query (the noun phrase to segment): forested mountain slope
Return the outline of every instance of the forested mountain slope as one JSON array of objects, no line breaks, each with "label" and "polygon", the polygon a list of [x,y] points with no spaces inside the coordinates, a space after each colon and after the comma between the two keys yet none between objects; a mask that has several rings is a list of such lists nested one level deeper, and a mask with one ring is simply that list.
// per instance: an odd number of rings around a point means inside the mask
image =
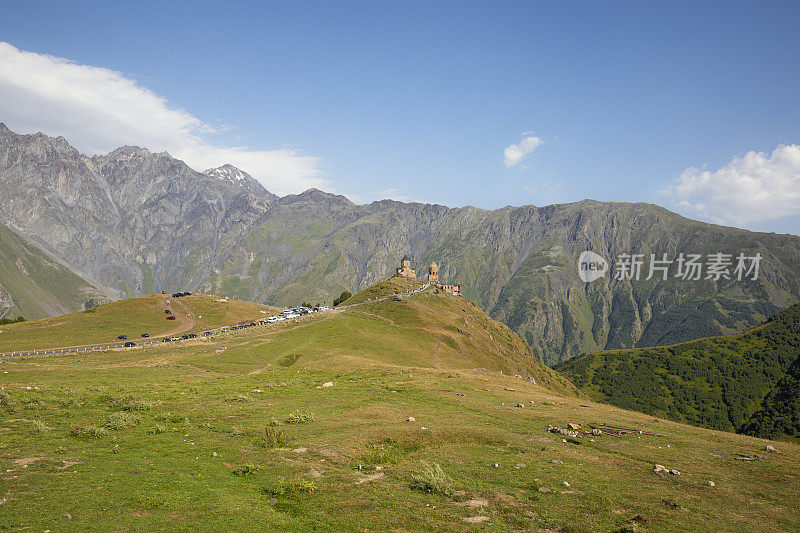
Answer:
[{"label": "forested mountain slope", "polygon": [[556,366],[580,388],[596,399],[622,407],[710,428],[741,432],[773,438],[783,434],[791,436],[798,435],[800,360],[800,305],[795,305],[772,317],[762,325],[742,334],[703,339],[671,346],[588,353]]}]

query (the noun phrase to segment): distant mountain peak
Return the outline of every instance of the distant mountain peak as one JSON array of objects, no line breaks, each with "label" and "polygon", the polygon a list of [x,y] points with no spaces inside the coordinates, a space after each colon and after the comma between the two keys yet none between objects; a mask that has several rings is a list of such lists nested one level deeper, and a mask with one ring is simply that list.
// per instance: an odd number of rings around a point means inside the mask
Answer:
[{"label": "distant mountain peak", "polygon": [[207,169],[201,173],[212,178],[232,183],[244,187],[252,192],[262,195],[274,196],[266,190],[261,183],[246,172],[230,164],[221,165],[223,166]]},{"label": "distant mountain peak", "polygon": [[202,173],[208,176],[233,182],[234,183],[238,183],[247,182],[251,180],[256,181],[249,174],[234,166],[229,164],[226,164],[219,167],[207,169]]},{"label": "distant mountain peak", "polygon": [[303,200],[307,201],[308,200],[316,202],[336,203],[346,205],[356,205],[344,196],[327,192],[314,188],[309,188],[301,193],[294,195],[287,195],[282,199],[288,202],[291,202]]}]

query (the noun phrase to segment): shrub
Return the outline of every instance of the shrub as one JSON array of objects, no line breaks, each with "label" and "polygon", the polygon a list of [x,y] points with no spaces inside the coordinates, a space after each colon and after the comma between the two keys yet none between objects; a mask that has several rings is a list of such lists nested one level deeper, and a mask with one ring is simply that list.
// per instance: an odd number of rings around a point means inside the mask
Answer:
[{"label": "shrub", "polygon": [[25,409],[29,409],[46,408],[47,406],[45,402],[41,398],[37,397],[29,398],[21,401],[22,405],[23,403]]},{"label": "shrub", "polygon": [[140,399],[133,399],[124,404],[122,408],[125,411],[130,411],[128,412],[137,411],[142,411],[151,410],[154,404],[150,402]]},{"label": "shrub", "polygon": [[313,414],[305,412],[292,412],[289,416],[285,421],[287,423],[307,423],[313,421]]},{"label": "shrub", "polygon": [[439,464],[435,463],[432,465],[423,462],[424,467],[422,471],[412,476],[412,489],[428,493],[447,494],[452,493],[452,480],[441,468]]},{"label": "shrub", "polygon": [[253,398],[247,395],[239,393],[236,393],[226,398],[226,401],[233,402],[250,402],[254,401]]},{"label": "shrub", "polygon": [[77,400],[73,397],[69,397],[65,396],[66,397],[61,397],[57,398],[54,400],[56,405],[63,408],[64,407],[68,407],[75,404]]},{"label": "shrub", "polygon": [[71,434],[79,438],[99,438],[104,437],[108,435],[108,431],[104,427],[90,426],[84,427],[80,426],[76,426],[71,429]]},{"label": "shrub", "polygon": [[393,438],[389,437],[377,443],[372,443],[367,446],[367,451],[359,459],[361,464],[365,467],[376,465],[396,464],[405,456],[412,452],[419,450],[423,445],[418,441],[399,441]]},{"label": "shrub", "polygon": [[34,432],[39,433],[43,433],[47,432],[48,429],[45,423],[39,420],[33,420],[32,425]]},{"label": "shrub", "polygon": [[239,466],[233,469],[232,473],[237,476],[244,476],[251,475],[255,473],[259,470],[258,466],[251,463],[247,463]]},{"label": "shrub", "polygon": [[17,403],[11,395],[5,392],[0,392],[0,409],[8,412],[12,412],[16,410]]},{"label": "shrub", "polygon": [[278,429],[274,427],[266,427],[264,436],[258,441],[258,445],[268,448],[280,447],[286,445],[289,439],[288,436]]},{"label": "shrub", "polygon": [[334,299],[333,304],[334,308],[335,307],[352,297],[352,295],[349,291],[345,291],[341,293],[341,294],[338,298]]},{"label": "shrub", "polygon": [[155,425],[155,426],[147,430],[147,434],[151,434],[152,435],[156,434],[160,434],[166,431],[166,427],[162,425],[158,424]]},{"label": "shrub", "polygon": [[114,430],[121,430],[133,427],[140,423],[139,417],[126,412],[116,412],[108,416],[104,425],[107,428]]},{"label": "shrub", "polygon": [[287,481],[282,476],[277,486],[268,487],[263,490],[267,495],[274,496],[291,496],[301,494],[307,494],[315,492],[316,487],[314,482],[301,478],[297,480]]}]

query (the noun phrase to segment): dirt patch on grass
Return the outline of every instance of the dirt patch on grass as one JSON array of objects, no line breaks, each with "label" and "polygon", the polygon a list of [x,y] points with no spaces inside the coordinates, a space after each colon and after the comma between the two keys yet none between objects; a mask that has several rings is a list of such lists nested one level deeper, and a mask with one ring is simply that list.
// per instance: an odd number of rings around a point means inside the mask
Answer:
[{"label": "dirt patch on grass", "polygon": [[248,375],[255,375],[260,374],[264,372],[273,368],[274,368],[274,364],[268,364],[267,366],[255,369],[248,372]]},{"label": "dirt patch on grass", "polygon": [[479,515],[480,516],[466,517],[462,518],[463,521],[468,523],[477,524],[484,523],[490,520],[489,516],[485,516]]},{"label": "dirt patch on grass", "polygon": [[474,498],[469,500],[457,503],[458,505],[465,506],[470,508],[474,508],[487,507],[489,504],[488,500],[481,498]]},{"label": "dirt patch on grass", "polygon": [[13,459],[13,463],[19,466],[27,466],[34,463],[38,461],[47,460],[52,460],[51,458],[43,457],[27,457],[25,458]]},{"label": "dirt patch on grass", "polygon": [[344,458],[344,454],[337,450],[329,449],[325,448],[321,448],[315,451],[327,459],[328,459],[334,462],[341,462]]},{"label": "dirt patch on grass", "polygon": [[365,475],[358,480],[357,480],[356,484],[362,484],[368,482],[374,481],[380,479],[384,477],[384,472],[376,472],[371,474]]}]

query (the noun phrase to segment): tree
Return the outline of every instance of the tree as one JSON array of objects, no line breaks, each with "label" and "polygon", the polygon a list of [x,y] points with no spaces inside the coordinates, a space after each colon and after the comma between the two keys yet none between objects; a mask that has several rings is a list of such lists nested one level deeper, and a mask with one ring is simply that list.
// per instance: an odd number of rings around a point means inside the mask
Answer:
[{"label": "tree", "polygon": [[349,291],[345,291],[341,293],[341,294],[338,298],[334,299],[333,304],[334,308],[335,307],[339,305],[351,297],[352,297],[352,295]]}]

